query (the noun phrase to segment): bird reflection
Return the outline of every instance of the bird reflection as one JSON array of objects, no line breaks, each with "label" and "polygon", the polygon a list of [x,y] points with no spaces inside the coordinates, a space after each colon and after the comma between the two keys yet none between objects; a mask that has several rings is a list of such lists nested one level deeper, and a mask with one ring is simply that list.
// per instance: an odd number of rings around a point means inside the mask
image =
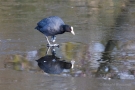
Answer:
[{"label": "bird reflection", "polygon": [[38,66],[45,72],[51,74],[58,74],[62,73],[64,69],[70,69],[72,66],[71,62],[67,62],[64,60],[59,60],[61,59],[53,55],[46,55],[46,56],[39,58],[41,59],[35,60],[38,62]]},{"label": "bird reflection", "polygon": [[[41,59],[35,60],[38,62],[38,66],[45,72],[51,74],[58,74],[62,73],[64,69],[69,69],[73,67],[72,62],[68,62],[64,60],[62,60],[58,57],[56,55],[55,47],[51,47],[51,54],[53,55],[48,55],[48,52],[46,56],[45,54],[45,56],[40,58]],[[50,48],[49,50],[46,51],[49,52]]]}]

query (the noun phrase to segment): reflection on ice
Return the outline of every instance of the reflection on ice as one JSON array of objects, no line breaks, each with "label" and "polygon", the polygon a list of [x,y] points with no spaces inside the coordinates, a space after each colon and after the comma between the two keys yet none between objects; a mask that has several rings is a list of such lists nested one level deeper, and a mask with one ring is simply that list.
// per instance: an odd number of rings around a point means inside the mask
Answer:
[{"label": "reflection on ice", "polygon": [[[54,63],[55,65],[52,65],[55,67],[56,64],[57,67],[61,65],[58,63],[64,63],[66,62],[61,60],[67,60],[65,61],[72,64],[75,60],[74,67],[74,68],[69,71],[68,74],[72,76],[78,76],[87,77],[85,76],[94,77],[101,77],[114,79],[115,78],[119,79],[123,79],[125,73],[123,74],[121,73],[125,72],[129,74],[126,75],[135,75],[134,72],[135,68],[134,67],[135,64],[134,59],[134,52],[131,53],[131,52],[128,47],[126,53],[121,53],[121,49],[119,48],[121,41],[109,40],[105,46],[101,43],[97,42],[93,42],[93,44],[85,45],[87,44],[72,42],[62,43],[60,46],[60,48],[56,48],[56,57],[61,57],[61,59],[56,59],[56,63],[53,59],[53,56],[50,54],[49,58],[50,57],[52,57],[49,62],[49,64]],[[25,70],[30,71],[39,72],[38,66],[36,60],[40,59],[41,61],[44,60],[49,60],[49,59],[46,59],[45,53],[47,49],[45,46],[42,46],[39,50],[35,51],[30,51],[22,55],[13,55],[7,56],[7,58],[5,61],[5,67],[9,69],[21,70]],[[59,73],[63,71],[64,70],[59,67],[60,72]],[[126,51],[126,46],[125,48],[123,47]],[[133,71],[132,72],[132,73],[129,72]]]},{"label": "reflection on ice", "polygon": [[59,74],[63,72],[65,68],[66,69],[70,69],[72,66],[71,62],[68,62],[64,60],[59,60],[61,59],[53,55],[46,55],[46,56],[39,58],[41,59],[35,60],[38,62],[38,66],[45,72],[51,74]]},{"label": "reflection on ice", "polygon": [[27,52],[26,59],[32,61],[34,59],[38,52],[35,50],[36,51],[31,51]]}]

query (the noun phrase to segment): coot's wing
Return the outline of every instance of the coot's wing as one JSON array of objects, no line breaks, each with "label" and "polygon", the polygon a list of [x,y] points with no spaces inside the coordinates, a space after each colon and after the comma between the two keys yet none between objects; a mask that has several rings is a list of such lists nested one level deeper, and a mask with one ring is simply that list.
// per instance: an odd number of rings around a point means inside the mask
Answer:
[{"label": "coot's wing", "polygon": [[37,23],[38,26],[35,28],[37,29],[41,32],[49,36],[51,35],[55,35],[55,34],[59,33],[60,29],[60,26],[65,24],[61,18],[57,16],[52,16],[47,18],[46,18]]},{"label": "coot's wing", "polygon": [[60,29],[61,25],[65,25],[64,21],[60,18],[56,16],[51,16],[53,17],[49,17],[50,21],[49,28],[50,29],[49,32],[50,34],[55,35],[61,32]]}]

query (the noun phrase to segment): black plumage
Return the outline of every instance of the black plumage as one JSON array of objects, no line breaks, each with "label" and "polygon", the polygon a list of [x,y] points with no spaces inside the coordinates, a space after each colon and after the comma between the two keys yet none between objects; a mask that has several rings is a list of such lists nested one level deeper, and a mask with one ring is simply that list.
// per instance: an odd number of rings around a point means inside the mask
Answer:
[{"label": "black plumage", "polygon": [[56,40],[55,35],[60,34],[62,34],[66,32],[71,32],[74,36],[75,34],[73,30],[73,27],[65,24],[64,22],[60,17],[56,16],[50,16],[50,17],[42,19],[42,20],[38,22],[36,27],[34,28],[38,30],[45,35],[48,42],[50,45],[49,39],[48,41],[48,36],[52,36],[52,41],[55,42],[55,38]]},{"label": "black plumage", "polygon": [[63,29],[62,28],[63,24],[64,26],[65,24],[62,19],[56,16],[51,16],[53,17],[46,18],[37,23],[37,25],[36,29],[38,30],[47,36],[51,36],[56,35],[60,33],[64,33]]},{"label": "black plumage", "polygon": [[64,69],[70,69],[72,66],[71,62],[67,62],[63,60],[61,60],[55,56],[51,55],[46,55],[46,56],[39,58],[41,59],[35,60],[38,62],[38,66],[45,72],[51,74],[58,74],[62,73]]}]

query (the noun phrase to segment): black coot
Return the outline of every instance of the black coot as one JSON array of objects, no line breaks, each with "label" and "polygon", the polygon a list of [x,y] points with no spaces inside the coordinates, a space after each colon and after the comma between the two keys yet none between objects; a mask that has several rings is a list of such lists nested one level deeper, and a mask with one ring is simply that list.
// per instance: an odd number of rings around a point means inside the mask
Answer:
[{"label": "black coot", "polygon": [[45,72],[51,74],[58,74],[62,73],[64,69],[70,69],[72,66],[71,62],[68,62],[60,60],[58,57],[51,55],[46,55],[46,56],[39,58],[41,59],[35,60],[38,62],[38,66]]},{"label": "black coot", "polygon": [[73,27],[65,24],[64,22],[60,17],[56,16],[50,16],[50,17],[42,19],[40,22],[38,22],[36,27],[34,28],[38,30],[45,35],[49,45],[51,46],[51,45],[48,39],[48,36],[52,36],[52,42],[55,42],[56,37],[54,36],[58,34],[63,34],[65,32],[71,32],[74,36],[75,34],[73,30]]}]

